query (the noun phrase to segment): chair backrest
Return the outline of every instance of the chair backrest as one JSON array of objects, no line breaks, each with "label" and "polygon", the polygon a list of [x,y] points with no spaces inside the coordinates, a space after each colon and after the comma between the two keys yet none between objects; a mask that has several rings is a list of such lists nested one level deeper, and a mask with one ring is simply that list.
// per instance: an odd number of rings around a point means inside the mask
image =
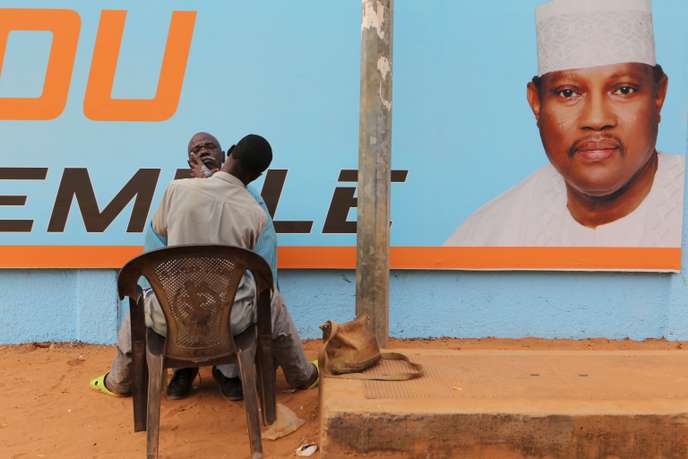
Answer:
[{"label": "chair backrest", "polygon": [[230,316],[237,289],[244,273],[249,269],[255,281],[258,300],[257,309],[258,329],[261,334],[270,334],[270,295],[273,287],[270,267],[260,256],[249,250],[237,247],[217,245],[182,245],[148,252],[129,261],[121,270],[118,277],[118,289],[120,297],[136,298],[138,279],[143,276],[148,280],[159,302],[167,323],[167,333],[165,356],[176,360],[200,362],[223,358],[234,353],[236,349],[230,330]]}]

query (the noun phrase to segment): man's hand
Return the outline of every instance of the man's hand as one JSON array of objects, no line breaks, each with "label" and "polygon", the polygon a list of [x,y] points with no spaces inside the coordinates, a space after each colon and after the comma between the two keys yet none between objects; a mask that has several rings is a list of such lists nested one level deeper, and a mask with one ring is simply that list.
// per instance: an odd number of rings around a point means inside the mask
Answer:
[{"label": "man's hand", "polygon": [[188,163],[191,169],[190,173],[193,178],[207,178],[211,176],[220,169],[217,168],[209,169],[202,161],[198,155],[194,153],[190,153]]}]

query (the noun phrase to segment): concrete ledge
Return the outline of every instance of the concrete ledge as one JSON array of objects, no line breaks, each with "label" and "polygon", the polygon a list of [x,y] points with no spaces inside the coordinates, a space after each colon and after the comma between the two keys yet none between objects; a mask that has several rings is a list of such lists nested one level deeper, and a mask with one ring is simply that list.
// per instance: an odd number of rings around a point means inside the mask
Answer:
[{"label": "concrete ledge", "polygon": [[404,350],[410,357],[426,366],[427,377],[409,382],[378,382],[324,378],[321,387],[321,436],[322,458],[337,458],[355,454],[381,454],[385,457],[442,458],[676,458],[688,458],[688,352],[680,351],[424,351]]}]

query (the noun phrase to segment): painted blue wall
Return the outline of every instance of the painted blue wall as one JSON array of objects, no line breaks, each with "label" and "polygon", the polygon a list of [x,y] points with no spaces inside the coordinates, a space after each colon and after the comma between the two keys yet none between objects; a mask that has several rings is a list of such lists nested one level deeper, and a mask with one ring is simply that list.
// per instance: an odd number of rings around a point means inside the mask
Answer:
[{"label": "painted blue wall", "polygon": [[[331,193],[312,190],[331,190],[339,169],[355,167],[357,142],[358,48],[360,6],[354,2],[332,3],[328,9],[313,8],[314,2],[234,3],[237,18],[261,17],[261,24],[278,38],[248,44],[244,28],[254,33],[255,21],[234,19],[228,29],[226,18],[205,9],[219,8],[221,3],[181,1],[166,4],[120,1],[118,7],[130,10],[128,33],[145,34],[140,54],[131,52],[134,41],[126,42],[114,96],[146,97],[153,86],[158,47],[166,35],[167,20],[148,20],[175,9],[201,9],[194,53],[220,45],[230,56],[216,63],[230,67],[241,61],[252,70],[241,72],[207,72],[203,54],[192,54],[179,113],[166,125],[93,123],[82,116],[82,96],[102,2],[81,0],[39,0],[31,5],[76,8],[82,16],[82,37],[69,101],[64,115],[53,123],[4,122],[0,127],[3,140],[14,148],[4,150],[3,166],[39,166],[52,168],[47,181],[30,184],[5,184],[1,194],[24,192],[30,195],[28,205],[3,209],[3,218],[37,218],[34,233],[3,233],[2,244],[75,244],[140,243],[140,235],[124,231],[130,211],[123,212],[105,234],[87,233],[77,213],[72,214],[65,234],[45,232],[62,167],[90,167],[99,202],[106,203],[138,167],[164,167],[163,182],[170,179],[175,168],[184,166],[184,151],[178,148],[196,128],[209,130],[225,138],[236,138],[258,126],[283,153],[272,165],[290,168],[290,178],[277,217],[287,219],[324,217]],[[393,198],[393,244],[439,245],[464,218],[491,197],[525,177],[546,160],[522,93],[535,68],[533,6],[540,2],[478,2],[469,10],[460,2],[446,0],[428,8],[425,2],[403,1],[396,4],[394,168],[412,169],[404,186],[396,185]],[[688,289],[685,275],[641,273],[429,272],[392,272],[390,325],[393,337],[587,337],[688,339]],[[121,312],[116,296],[115,270],[0,270],[0,343],[55,340],[113,343]],[[304,337],[319,337],[318,325],[326,319],[347,320],[353,316],[355,279],[352,271],[282,271],[281,284],[291,312]],[[685,153],[686,91],[685,0],[655,1],[658,56],[672,77],[671,101],[666,108],[659,148]],[[22,75],[43,75],[42,69],[22,66],[22,56],[30,63],[45,62],[48,41],[45,34],[17,35],[12,39],[29,48],[9,48],[6,60],[20,66],[0,77],[0,96],[34,95],[42,82]],[[283,235],[283,245],[349,245],[353,235],[329,235],[316,231],[307,236]],[[458,174],[438,178],[437,164],[451,165],[460,154],[463,159]],[[83,146],[102,143],[100,155],[87,155],[73,144],[76,131]],[[488,72],[496,54],[514,77],[504,79],[504,72]],[[503,126],[510,126],[524,136],[517,149]],[[313,158],[333,172],[312,173]],[[479,53],[462,53],[486,36]],[[477,167],[485,161],[499,161],[501,168]],[[453,210],[448,208],[437,196],[451,196]],[[490,116],[488,122],[474,113],[482,107]],[[494,21],[495,10],[511,20],[504,22]],[[456,136],[456,126],[462,126],[471,136]],[[280,73],[262,71],[263,61]],[[490,159],[484,152],[499,152],[497,160]],[[0,0],[4,7],[22,3]],[[318,72],[310,72],[316,55]],[[684,234],[684,268],[687,263]]]},{"label": "painted blue wall", "polygon": [[[395,271],[391,277],[390,320],[391,335],[397,337],[513,337],[535,336],[549,338],[579,338],[596,337],[644,339],[649,338],[688,339],[688,309],[685,305],[687,292],[683,275],[639,273],[561,273],[507,272],[496,273],[464,272]],[[327,319],[346,320],[352,318],[354,306],[355,276],[349,271],[315,273],[289,272],[282,274],[281,283],[295,321],[305,337],[319,337],[318,325]]]},{"label": "painted blue wall", "polygon": [[[685,276],[680,274],[629,273],[440,272],[397,271],[391,275],[390,324],[391,334],[396,337],[515,337],[578,338],[595,337],[644,339],[649,338],[688,339],[688,290]],[[14,270],[0,272],[0,344],[48,340],[63,341],[76,340],[91,343],[114,343],[121,310],[116,299],[115,270],[98,270]],[[354,312],[355,274],[351,271],[283,271],[280,282],[291,312],[304,338],[320,337],[318,326],[327,319],[342,321],[352,318]]]},{"label": "painted blue wall", "polygon": [[34,341],[68,341],[75,340],[93,343],[111,343],[115,341],[119,312],[116,300],[115,271],[87,270],[5,270],[0,273],[0,343],[18,343]]}]

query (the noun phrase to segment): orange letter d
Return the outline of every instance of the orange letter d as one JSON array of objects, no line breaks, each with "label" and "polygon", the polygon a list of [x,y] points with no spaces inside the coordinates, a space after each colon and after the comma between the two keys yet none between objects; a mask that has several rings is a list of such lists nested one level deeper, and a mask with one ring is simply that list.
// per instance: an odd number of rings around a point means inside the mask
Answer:
[{"label": "orange letter d", "polygon": [[64,109],[67,99],[80,28],[80,17],[75,11],[60,9],[0,9],[0,71],[2,70],[9,33],[17,30],[32,31],[47,31],[52,32],[52,46],[45,76],[45,80],[41,96],[37,98],[0,98],[0,120],[49,120],[58,117]]}]

